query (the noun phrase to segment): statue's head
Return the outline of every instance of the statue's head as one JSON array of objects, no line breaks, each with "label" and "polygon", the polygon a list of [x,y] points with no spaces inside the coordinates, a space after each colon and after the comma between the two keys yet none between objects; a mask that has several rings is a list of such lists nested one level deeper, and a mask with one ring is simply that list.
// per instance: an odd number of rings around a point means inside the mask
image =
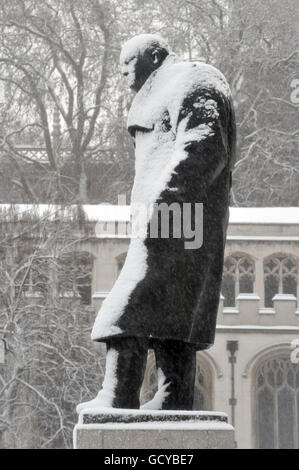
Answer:
[{"label": "statue's head", "polygon": [[138,92],[152,72],[159,68],[170,52],[170,46],[159,35],[149,34],[142,34],[133,37],[124,44],[121,51],[120,62],[122,73],[127,79],[130,88]]}]

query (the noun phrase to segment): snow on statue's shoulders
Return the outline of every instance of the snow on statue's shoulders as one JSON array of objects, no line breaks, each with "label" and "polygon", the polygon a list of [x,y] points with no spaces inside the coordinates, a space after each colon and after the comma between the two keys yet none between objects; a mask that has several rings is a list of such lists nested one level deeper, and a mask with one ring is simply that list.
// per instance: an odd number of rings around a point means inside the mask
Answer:
[{"label": "snow on statue's shoulders", "polygon": [[191,86],[195,85],[209,89],[213,89],[221,93],[227,97],[229,97],[231,92],[228,84],[223,74],[215,67],[213,65],[202,62],[196,61],[198,62],[189,62],[191,69],[191,76],[192,82]]},{"label": "snow on statue's shoulders", "polygon": [[128,117],[128,128],[136,126],[152,129],[155,123],[165,111],[169,112],[172,124],[174,124],[184,100],[193,92],[197,90],[212,90],[228,97],[230,96],[230,88],[225,78],[221,72],[213,66],[202,62],[189,62],[181,61],[175,54],[170,54],[159,69],[152,73],[134,99]]}]

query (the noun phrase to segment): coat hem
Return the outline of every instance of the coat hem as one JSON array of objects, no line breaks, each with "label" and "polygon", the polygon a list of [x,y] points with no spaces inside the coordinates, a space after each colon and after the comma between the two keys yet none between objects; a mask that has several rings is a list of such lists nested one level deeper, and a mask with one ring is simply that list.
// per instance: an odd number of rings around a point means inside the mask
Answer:
[{"label": "coat hem", "polygon": [[168,340],[175,340],[187,343],[187,344],[191,344],[195,347],[197,351],[208,349],[213,346],[214,343],[196,341],[196,342],[181,338],[169,336],[161,337],[162,336],[146,335],[139,335],[127,333],[126,334],[122,333],[121,334],[117,334],[106,336],[95,338],[93,338],[93,341],[106,343],[112,339],[114,338],[129,337],[143,338],[144,340],[148,340],[150,344],[151,339],[152,340],[161,340],[159,341]]}]

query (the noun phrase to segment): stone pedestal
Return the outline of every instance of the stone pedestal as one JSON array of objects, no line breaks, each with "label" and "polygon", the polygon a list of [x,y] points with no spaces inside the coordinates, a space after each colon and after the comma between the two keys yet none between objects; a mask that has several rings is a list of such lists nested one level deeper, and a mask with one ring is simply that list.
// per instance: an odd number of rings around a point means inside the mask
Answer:
[{"label": "stone pedestal", "polygon": [[74,448],[79,449],[231,449],[235,447],[234,440],[234,428],[227,423],[227,415],[223,413],[196,411],[159,411],[103,409],[99,410],[84,410],[79,417],[79,421],[74,430]]}]

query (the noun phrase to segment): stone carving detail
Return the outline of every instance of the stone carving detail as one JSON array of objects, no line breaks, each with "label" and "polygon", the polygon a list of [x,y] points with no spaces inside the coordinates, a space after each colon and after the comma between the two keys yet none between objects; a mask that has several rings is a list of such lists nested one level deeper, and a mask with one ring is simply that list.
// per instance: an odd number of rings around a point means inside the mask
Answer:
[{"label": "stone carving detail", "polygon": [[273,255],[264,262],[264,276],[265,298],[265,307],[273,307],[273,298],[275,294],[292,294],[297,298],[298,272],[298,262],[295,257],[284,254],[276,254],[278,255]]},{"label": "stone carving detail", "polygon": [[258,448],[299,448],[299,370],[297,364],[292,364],[289,357],[281,357],[280,356],[264,361],[257,370],[256,379],[257,428]]},{"label": "stone carving detail", "polygon": [[239,293],[254,293],[255,267],[254,262],[249,255],[243,254],[235,254],[226,258],[224,262],[222,293],[224,297],[224,307],[234,307],[235,305],[236,299]]}]

